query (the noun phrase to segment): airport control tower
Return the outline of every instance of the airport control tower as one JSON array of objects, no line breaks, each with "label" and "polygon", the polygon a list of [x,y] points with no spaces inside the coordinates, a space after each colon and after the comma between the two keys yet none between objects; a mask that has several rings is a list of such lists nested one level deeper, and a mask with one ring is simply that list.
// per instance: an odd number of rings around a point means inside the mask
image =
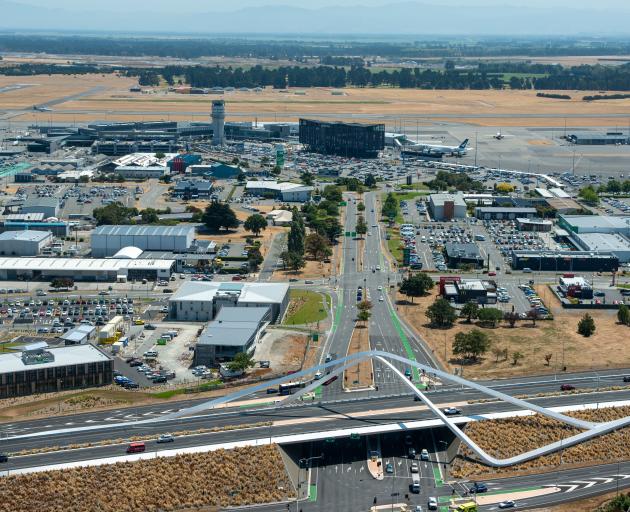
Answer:
[{"label": "airport control tower", "polygon": [[225,104],[224,100],[212,100],[212,114],[213,132],[213,136],[212,145],[224,145],[224,134],[225,112]]}]

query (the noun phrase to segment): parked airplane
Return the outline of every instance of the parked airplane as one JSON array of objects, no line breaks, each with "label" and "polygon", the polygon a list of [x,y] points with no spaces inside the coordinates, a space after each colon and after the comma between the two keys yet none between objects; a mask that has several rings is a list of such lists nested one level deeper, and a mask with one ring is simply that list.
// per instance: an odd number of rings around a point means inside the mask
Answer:
[{"label": "parked airplane", "polygon": [[467,153],[467,146],[470,139],[466,139],[458,146],[437,145],[424,143],[420,144],[414,144],[410,149],[437,156],[454,156],[461,157]]},{"label": "parked airplane", "polygon": [[52,112],[52,109],[35,105],[33,106],[33,110],[43,112]]}]

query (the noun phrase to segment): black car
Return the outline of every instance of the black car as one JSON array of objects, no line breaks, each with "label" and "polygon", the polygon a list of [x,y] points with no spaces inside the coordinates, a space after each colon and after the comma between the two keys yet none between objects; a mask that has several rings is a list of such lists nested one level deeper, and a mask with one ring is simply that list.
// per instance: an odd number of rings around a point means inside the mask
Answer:
[{"label": "black car", "polygon": [[123,387],[126,389],[139,389],[139,384],[134,382],[127,382],[123,384]]},{"label": "black car", "polygon": [[5,454],[0,454],[0,463],[4,463],[8,462],[9,456]]},{"label": "black car", "polygon": [[623,378],[623,382],[630,382],[630,376],[624,376]]},{"label": "black car", "polygon": [[157,376],[152,379],[153,383],[163,383],[167,382],[167,380],[166,376]]},{"label": "black car", "polygon": [[472,487],[470,487],[469,492],[472,493],[483,493],[488,491],[488,487],[485,484],[481,483],[474,483]]}]

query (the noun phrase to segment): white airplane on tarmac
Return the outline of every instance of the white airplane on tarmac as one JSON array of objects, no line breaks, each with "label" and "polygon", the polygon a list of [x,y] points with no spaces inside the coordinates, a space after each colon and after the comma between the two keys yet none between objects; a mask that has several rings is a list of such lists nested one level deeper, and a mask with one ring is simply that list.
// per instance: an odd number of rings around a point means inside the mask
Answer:
[{"label": "white airplane on tarmac", "polygon": [[468,150],[468,145],[469,139],[465,139],[460,145],[456,146],[439,145],[423,143],[417,143],[410,146],[410,149],[428,154],[431,154],[437,156],[453,156],[460,157],[466,155]]}]

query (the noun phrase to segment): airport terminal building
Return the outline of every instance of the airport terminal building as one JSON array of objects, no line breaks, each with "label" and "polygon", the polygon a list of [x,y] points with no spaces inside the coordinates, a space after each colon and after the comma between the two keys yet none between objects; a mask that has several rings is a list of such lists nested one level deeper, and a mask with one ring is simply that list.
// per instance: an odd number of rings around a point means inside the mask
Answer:
[{"label": "airport terminal building", "polygon": [[336,155],[346,157],[375,158],[385,148],[385,124],[368,124],[333,122],[299,119],[299,141],[309,151],[329,155]]}]

